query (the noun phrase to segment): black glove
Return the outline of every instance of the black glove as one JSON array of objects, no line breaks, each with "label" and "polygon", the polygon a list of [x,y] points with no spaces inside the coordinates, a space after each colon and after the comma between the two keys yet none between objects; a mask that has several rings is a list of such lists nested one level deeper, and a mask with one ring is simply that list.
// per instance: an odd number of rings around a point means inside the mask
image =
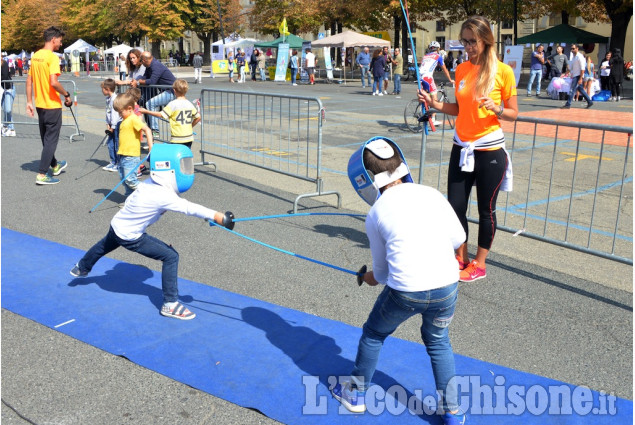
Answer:
[{"label": "black glove", "polygon": [[367,271],[367,266],[365,265],[363,265],[360,269],[357,274],[357,280],[358,286],[361,286],[364,282],[364,276]]},{"label": "black glove", "polygon": [[112,130],[106,129],[105,132],[106,135],[110,135],[109,136],[114,134],[114,130]]},{"label": "black glove", "polygon": [[233,220],[234,220],[235,217],[233,213],[229,211],[226,211],[222,221],[222,225],[226,228],[230,230],[233,230],[235,224]]}]

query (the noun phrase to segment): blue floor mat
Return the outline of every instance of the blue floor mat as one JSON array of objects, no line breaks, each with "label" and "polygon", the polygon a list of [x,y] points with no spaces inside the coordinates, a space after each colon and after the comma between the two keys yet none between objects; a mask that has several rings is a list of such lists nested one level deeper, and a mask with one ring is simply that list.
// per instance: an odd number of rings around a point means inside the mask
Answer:
[{"label": "blue floor mat", "polygon": [[[2,307],[77,339],[183,383],[241,406],[256,409],[271,418],[287,424],[348,424],[354,422],[390,424],[442,424],[431,408],[436,400],[429,358],[423,345],[394,338],[387,338],[373,382],[377,384],[367,395],[369,412],[362,416],[349,414],[330,396],[329,387],[337,378],[351,372],[361,329],[187,280],[179,279],[180,300],[198,315],[192,322],[160,317],[161,293],[161,274],[140,266],[102,258],[87,278],[73,279],[67,271],[83,255],[84,251],[2,228]],[[459,388],[462,405],[468,408],[468,424],[600,424],[633,423],[632,401],[612,398],[583,388],[462,356],[456,355],[457,374],[461,375]],[[563,409],[555,400],[559,393]],[[124,319],[116,311],[127,311]]]}]

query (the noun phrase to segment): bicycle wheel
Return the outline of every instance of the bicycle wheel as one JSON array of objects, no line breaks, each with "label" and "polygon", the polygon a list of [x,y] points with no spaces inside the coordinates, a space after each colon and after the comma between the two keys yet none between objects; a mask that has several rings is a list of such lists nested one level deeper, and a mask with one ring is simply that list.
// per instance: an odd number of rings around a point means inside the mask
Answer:
[{"label": "bicycle wheel", "polygon": [[418,120],[422,116],[421,105],[417,99],[412,99],[406,106],[404,110],[404,119],[405,123],[409,130],[416,133],[421,132],[423,128],[423,124]]}]

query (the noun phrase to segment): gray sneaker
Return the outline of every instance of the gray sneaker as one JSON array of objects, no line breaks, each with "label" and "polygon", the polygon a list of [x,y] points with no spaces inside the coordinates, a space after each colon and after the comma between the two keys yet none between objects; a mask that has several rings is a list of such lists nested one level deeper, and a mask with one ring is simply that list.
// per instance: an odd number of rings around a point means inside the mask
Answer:
[{"label": "gray sneaker", "polygon": [[41,185],[51,185],[59,183],[60,181],[59,179],[55,178],[48,174],[47,174],[42,177],[39,174],[36,178],[36,184]]},{"label": "gray sneaker", "polygon": [[81,271],[77,263],[70,271],[70,274],[75,277],[86,277],[88,274],[88,272],[85,272]]}]

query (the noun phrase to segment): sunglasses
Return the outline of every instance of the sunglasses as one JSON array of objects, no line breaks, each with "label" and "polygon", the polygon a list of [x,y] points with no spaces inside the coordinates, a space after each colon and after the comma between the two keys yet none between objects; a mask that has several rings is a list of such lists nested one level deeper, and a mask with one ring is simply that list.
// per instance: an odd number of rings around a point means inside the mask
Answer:
[{"label": "sunglasses", "polygon": [[473,39],[471,40],[461,39],[459,40],[462,46],[466,47],[470,46],[469,47],[477,46],[475,45],[479,42],[477,40]]}]

